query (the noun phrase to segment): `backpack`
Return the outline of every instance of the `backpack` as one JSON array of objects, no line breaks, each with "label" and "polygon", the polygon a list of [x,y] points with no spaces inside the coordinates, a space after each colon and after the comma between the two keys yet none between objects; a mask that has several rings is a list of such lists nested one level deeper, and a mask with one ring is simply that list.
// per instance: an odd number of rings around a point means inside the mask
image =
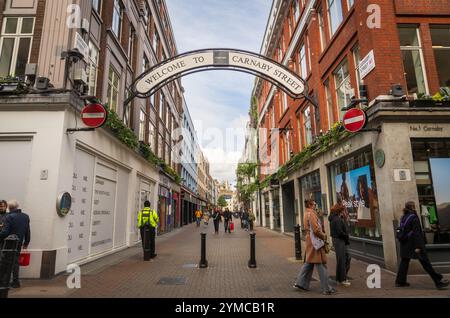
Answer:
[{"label": "backpack", "polygon": [[412,214],[411,214],[407,217],[402,219],[406,219],[400,222],[400,226],[396,229],[396,236],[399,241],[402,242],[406,241],[412,232],[413,231],[407,232],[405,231],[406,225],[407,225],[409,220],[416,215]]}]

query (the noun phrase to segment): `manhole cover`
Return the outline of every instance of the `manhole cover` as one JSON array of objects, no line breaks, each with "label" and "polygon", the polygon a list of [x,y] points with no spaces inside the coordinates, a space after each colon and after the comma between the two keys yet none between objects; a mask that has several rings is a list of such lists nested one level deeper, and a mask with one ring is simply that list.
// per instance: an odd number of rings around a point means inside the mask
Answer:
[{"label": "manhole cover", "polygon": [[160,285],[186,285],[187,281],[187,278],[185,277],[163,277],[165,278],[161,278],[157,284]]},{"label": "manhole cover", "polygon": [[181,267],[186,268],[197,268],[198,266],[198,264],[185,264]]}]

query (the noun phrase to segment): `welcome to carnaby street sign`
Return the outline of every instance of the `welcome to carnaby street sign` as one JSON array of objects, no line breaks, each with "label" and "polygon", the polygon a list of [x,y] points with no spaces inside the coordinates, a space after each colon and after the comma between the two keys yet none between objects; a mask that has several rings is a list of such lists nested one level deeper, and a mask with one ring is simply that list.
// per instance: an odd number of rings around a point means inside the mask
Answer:
[{"label": "welcome to carnaby street sign", "polygon": [[302,98],[305,90],[305,83],[303,79],[293,72],[284,66],[265,57],[257,54],[245,51],[232,49],[206,49],[185,53],[174,57],[156,65],[141,75],[134,83],[132,89],[134,96],[144,98],[153,94],[164,85],[180,77],[197,72],[212,70],[231,70],[245,72],[266,79],[281,89],[294,98]]}]

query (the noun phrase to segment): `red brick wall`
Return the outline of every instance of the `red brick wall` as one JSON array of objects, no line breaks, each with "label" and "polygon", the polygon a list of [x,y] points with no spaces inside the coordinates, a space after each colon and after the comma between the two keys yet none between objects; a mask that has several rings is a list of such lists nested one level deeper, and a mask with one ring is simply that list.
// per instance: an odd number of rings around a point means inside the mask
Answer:
[{"label": "red brick wall", "polygon": [[421,1],[413,0],[394,0],[396,12],[396,14],[403,15],[450,15],[450,0],[419,0]]},{"label": "red brick wall", "polygon": [[40,47],[43,27],[45,12],[45,4],[46,6],[45,0],[39,0],[37,7],[35,23],[33,39],[33,42],[30,55],[30,63],[38,63]]}]

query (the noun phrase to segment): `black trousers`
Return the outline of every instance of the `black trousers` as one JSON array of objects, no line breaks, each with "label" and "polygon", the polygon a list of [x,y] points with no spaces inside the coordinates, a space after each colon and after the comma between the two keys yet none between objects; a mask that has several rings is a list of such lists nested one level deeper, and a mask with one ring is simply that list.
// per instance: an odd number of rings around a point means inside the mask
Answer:
[{"label": "black trousers", "polygon": [[142,246],[145,252],[146,247],[148,246],[150,251],[150,255],[152,256],[155,255],[155,227],[150,227],[148,242],[145,242],[145,234],[144,236],[145,228],[141,226],[140,231],[142,242]]},{"label": "black trousers", "polygon": [[214,221],[214,226],[216,234],[217,233],[219,232],[219,221]]},{"label": "black trousers", "polygon": [[229,226],[230,221],[224,221],[224,226],[225,234],[226,232],[231,233],[230,228],[230,224]]},{"label": "black trousers", "polygon": [[347,275],[350,269],[351,259],[349,252],[344,240],[337,238],[333,238],[333,243],[335,251],[336,257],[336,282],[343,282],[347,280]]},{"label": "black trousers", "polygon": [[14,260],[12,272],[12,276],[13,282],[19,282],[19,268],[20,270],[19,261],[19,257],[21,253],[22,247],[22,243],[19,243],[18,248],[18,249],[14,258]]},{"label": "black trousers", "polygon": [[[428,258],[426,252],[422,251],[418,260],[421,264],[423,268],[430,276],[434,282],[436,284],[443,279],[443,276],[435,271],[432,266]],[[407,282],[407,277],[409,265],[411,259],[409,258],[402,258],[399,267],[397,275],[396,282],[398,284],[402,284]]]}]

